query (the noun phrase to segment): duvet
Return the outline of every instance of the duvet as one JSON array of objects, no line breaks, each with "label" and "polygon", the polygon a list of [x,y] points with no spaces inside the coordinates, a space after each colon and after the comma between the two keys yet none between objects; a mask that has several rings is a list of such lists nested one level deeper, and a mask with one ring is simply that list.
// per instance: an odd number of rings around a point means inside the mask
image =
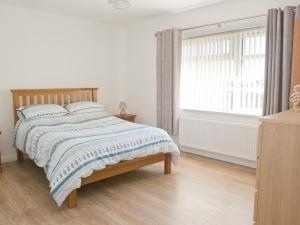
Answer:
[{"label": "duvet", "polygon": [[42,167],[50,183],[50,193],[59,207],[70,193],[81,186],[81,179],[90,176],[94,170],[99,170],[104,168],[108,165],[112,165],[124,160],[128,160],[161,152],[166,153],[171,153],[173,162],[178,158],[179,151],[176,145],[165,131],[160,129],[140,124],[132,123],[116,118],[105,112],[87,113],[47,118],[41,118],[17,122],[15,130],[15,146],[26,154],[35,162],[37,166]]}]

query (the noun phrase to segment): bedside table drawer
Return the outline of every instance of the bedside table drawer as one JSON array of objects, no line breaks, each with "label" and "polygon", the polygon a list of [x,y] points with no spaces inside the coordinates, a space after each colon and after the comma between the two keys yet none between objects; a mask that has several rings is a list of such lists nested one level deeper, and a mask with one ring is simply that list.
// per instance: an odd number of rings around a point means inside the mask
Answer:
[{"label": "bedside table drawer", "polygon": [[[129,122],[135,122],[135,118],[130,118],[126,119],[123,119]],[[121,119],[122,119],[122,118],[121,117]]]},{"label": "bedside table drawer", "polygon": [[136,115],[132,114],[128,114],[124,115],[116,114],[118,115],[114,115],[114,116],[127,121],[130,122],[135,122]]}]

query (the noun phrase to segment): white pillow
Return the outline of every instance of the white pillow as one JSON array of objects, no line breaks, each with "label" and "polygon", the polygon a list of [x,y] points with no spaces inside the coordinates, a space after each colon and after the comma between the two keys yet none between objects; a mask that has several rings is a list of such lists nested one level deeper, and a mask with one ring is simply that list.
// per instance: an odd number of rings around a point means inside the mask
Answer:
[{"label": "white pillow", "polygon": [[55,104],[36,104],[38,105],[33,105],[22,107],[16,110],[18,115],[21,120],[26,120],[43,117],[51,117],[62,116],[68,114],[68,111],[63,107],[59,105]]},{"label": "white pillow", "polygon": [[73,114],[82,113],[97,112],[101,112],[105,111],[106,106],[94,102],[88,101],[84,101],[80,102],[72,103],[66,106],[65,107],[68,112]]}]

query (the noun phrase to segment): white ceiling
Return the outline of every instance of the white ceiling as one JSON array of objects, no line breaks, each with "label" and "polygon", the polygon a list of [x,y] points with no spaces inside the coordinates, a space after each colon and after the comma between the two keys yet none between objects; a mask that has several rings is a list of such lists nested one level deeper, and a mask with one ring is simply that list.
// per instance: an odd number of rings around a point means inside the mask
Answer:
[{"label": "white ceiling", "polygon": [[119,10],[113,9],[107,4],[107,0],[0,0],[0,3],[4,3],[16,5],[28,8],[31,8],[45,11],[55,13],[87,19],[100,21],[113,24],[125,25],[133,23],[153,17],[189,10],[228,0],[130,0],[132,7],[124,10]]}]

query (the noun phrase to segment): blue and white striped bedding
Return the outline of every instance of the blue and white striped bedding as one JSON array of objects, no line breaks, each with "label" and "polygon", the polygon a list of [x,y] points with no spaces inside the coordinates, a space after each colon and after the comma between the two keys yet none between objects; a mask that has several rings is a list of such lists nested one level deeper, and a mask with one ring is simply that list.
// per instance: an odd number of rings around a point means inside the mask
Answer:
[{"label": "blue and white striped bedding", "polygon": [[43,167],[50,184],[51,191],[51,195],[57,203],[60,206],[71,191],[81,186],[81,178],[91,175],[93,171],[105,168],[108,165],[112,165],[124,160],[128,160],[161,152],[172,152],[172,160],[176,160],[179,153],[178,148],[166,132],[160,129],[144,125],[134,123],[130,123],[112,116],[109,113],[103,112],[94,113],[72,114],[64,116],[49,118],[39,118],[26,121],[19,121],[16,126],[15,135],[15,144],[18,149],[28,154],[31,159],[40,167]]}]

